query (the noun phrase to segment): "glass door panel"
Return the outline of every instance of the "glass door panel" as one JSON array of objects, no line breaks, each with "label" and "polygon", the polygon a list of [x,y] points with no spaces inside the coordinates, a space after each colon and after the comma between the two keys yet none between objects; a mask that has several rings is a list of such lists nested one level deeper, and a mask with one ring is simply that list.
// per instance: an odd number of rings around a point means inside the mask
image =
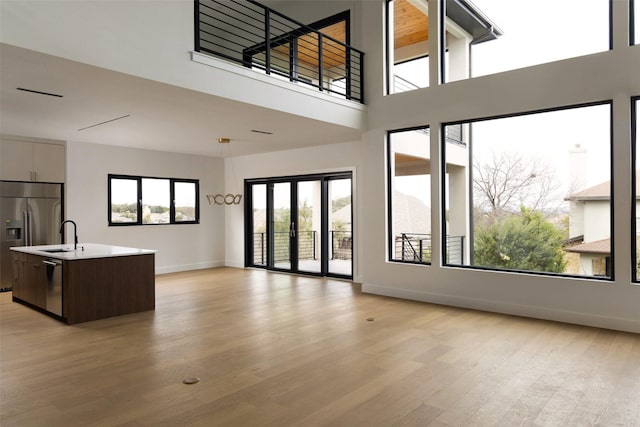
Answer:
[{"label": "glass door panel", "polygon": [[315,180],[313,181],[304,181],[298,182],[297,191],[297,230],[298,270],[306,272],[318,273],[322,273],[320,231],[322,227],[322,180]]},{"label": "glass door panel", "polygon": [[343,179],[332,179],[328,180],[328,198],[329,202],[328,217],[328,234],[327,238],[329,243],[328,248],[328,273],[344,276],[352,276],[352,182],[351,178],[345,178]]},{"label": "glass door panel", "polygon": [[262,266],[267,266],[267,237],[266,233],[267,227],[267,188],[266,184],[255,184],[251,186],[252,208],[252,215],[253,265]]},{"label": "glass door panel", "polygon": [[291,269],[291,236],[293,231],[293,227],[291,213],[291,183],[287,182],[282,182],[273,184],[272,191],[272,204],[273,208],[271,234],[272,249],[271,254],[273,258],[271,265],[278,269]]}]

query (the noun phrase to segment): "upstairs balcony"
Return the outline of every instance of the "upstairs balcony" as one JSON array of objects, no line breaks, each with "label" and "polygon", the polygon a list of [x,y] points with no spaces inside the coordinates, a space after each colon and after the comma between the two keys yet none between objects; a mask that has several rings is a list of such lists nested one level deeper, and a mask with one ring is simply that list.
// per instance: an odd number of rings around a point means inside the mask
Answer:
[{"label": "upstairs balcony", "polygon": [[241,65],[266,74],[350,100],[364,103],[363,66],[364,53],[346,44],[340,40],[348,29],[337,26],[329,26],[322,32],[294,20],[272,9],[252,0],[195,0],[195,43],[196,51],[234,62]]}]

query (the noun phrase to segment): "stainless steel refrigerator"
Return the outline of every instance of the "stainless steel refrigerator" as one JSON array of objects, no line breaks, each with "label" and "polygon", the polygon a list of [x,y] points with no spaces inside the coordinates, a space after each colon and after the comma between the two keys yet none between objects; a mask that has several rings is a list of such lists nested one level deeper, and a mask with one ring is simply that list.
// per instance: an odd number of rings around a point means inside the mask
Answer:
[{"label": "stainless steel refrigerator", "polygon": [[10,290],[12,286],[12,258],[10,248],[16,246],[29,246],[55,244],[61,244],[60,225],[64,217],[63,212],[63,184],[54,183],[21,182],[15,181],[0,181],[0,291]]}]

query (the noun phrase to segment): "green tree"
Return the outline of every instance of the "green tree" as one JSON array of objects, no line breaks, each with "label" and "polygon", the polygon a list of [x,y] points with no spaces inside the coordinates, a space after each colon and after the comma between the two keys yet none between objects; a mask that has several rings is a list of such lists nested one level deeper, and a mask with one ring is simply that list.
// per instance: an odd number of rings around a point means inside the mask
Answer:
[{"label": "green tree", "polygon": [[476,230],[475,239],[474,264],[480,266],[521,270],[547,272],[563,272],[566,264],[562,247],[562,232],[551,223],[545,219],[541,212],[534,212],[529,208],[521,207],[520,215],[514,215],[508,216]]},{"label": "green tree", "polygon": [[298,206],[298,229],[300,232],[305,231],[312,231],[313,227],[312,225],[313,221],[313,211],[311,206],[309,205],[307,200],[305,199],[302,206]]},{"label": "green tree", "polygon": [[333,213],[350,204],[351,204],[351,196],[344,196],[346,197],[339,198],[332,200],[332,213]]}]

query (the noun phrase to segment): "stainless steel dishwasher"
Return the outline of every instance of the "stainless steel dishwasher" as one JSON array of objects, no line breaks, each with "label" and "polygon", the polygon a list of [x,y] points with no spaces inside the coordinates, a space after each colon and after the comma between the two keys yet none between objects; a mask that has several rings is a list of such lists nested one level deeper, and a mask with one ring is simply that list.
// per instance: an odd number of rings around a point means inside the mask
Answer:
[{"label": "stainless steel dishwasher", "polygon": [[58,259],[49,258],[42,261],[45,266],[47,288],[46,286],[46,310],[51,313],[62,316],[62,277],[63,261]]}]

